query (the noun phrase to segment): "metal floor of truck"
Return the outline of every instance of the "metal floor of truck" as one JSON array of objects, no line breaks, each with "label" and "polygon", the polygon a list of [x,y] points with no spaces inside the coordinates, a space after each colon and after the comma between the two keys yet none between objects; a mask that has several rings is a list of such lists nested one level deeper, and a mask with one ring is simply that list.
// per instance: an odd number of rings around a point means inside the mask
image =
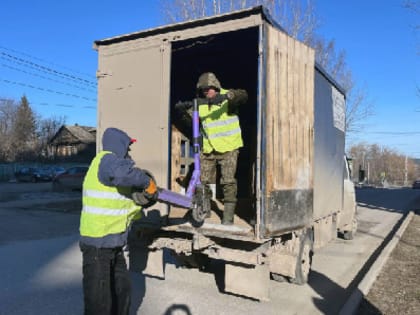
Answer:
[{"label": "metal floor of truck", "polygon": [[[198,228],[203,232],[217,232],[217,231],[226,232],[237,235],[240,235],[253,238],[254,233],[253,226],[235,214],[234,219],[234,225],[222,225],[221,220],[223,216],[224,205],[220,201],[213,199],[211,202],[211,213],[210,217],[206,218],[203,224]],[[171,207],[168,218],[168,225],[163,229],[172,231],[179,230],[190,230],[194,228],[187,219],[189,210],[175,207]]]}]

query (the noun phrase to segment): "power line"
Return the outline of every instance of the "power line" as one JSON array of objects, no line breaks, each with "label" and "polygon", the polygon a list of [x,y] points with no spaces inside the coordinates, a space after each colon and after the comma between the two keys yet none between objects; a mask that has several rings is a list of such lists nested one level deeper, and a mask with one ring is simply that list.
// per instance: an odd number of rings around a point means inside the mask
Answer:
[{"label": "power line", "polygon": [[78,108],[95,109],[96,111],[96,106],[81,106],[69,104],[53,104],[42,102],[44,103],[31,103],[31,105],[49,106],[65,107],[68,108]]},{"label": "power line", "polygon": [[400,135],[404,136],[409,135],[415,135],[420,134],[420,131],[411,131],[407,132],[403,131],[401,132],[395,131],[397,132],[389,131],[373,131],[369,132],[370,131],[366,132],[363,133],[367,133],[373,134],[390,135]]},{"label": "power line", "polygon": [[92,76],[91,74],[87,74],[70,68],[65,66],[54,63],[53,62],[42,59],[23,52],[18,51],[14,49],[8,48],[5,47],[0,45],[0,49],[19,54],[30,58],[36,60],[55,66],[71,71],[71,72],[86,76],[87,77],[92,78]]},{"label": "power line", "polygon": [[[48,107],[50,112],[59,112],[69,110],[83,110],[96,111],[96,97],[83,96],[83,94],[96,93],[96,81],[82,77],[78,74],[92,78],[93,76],[84,74],[70,69],[71,73],[49,66],[53,63],[10,49],[4,47],[0,45],[0,61],[3,60],[0,64],[0,68],[8,69],[11,71],[5,71],[0,79],[0,84],[8,84],[36,90],[65,97],[62,102],[42,102],[50,97],[47,95],[42,96],[41,102],[30,102],[31,105]],[[78,99],[77,103],[82,103],[76,105],[68,98]],[[94,102],[94,105],[83,105],[87,102]],[[75,89],[84,91],[87,93],[78,93]],[[70,88],[64,88],[65,85]],[[69,99],[67,103],[65,99]],[[59,110],[60,106],[63,110]],[[16,72],[16,75],[11,72]],[[16,79],[11,76],[16,76]],[[27,57],[20,57],[23,55]],[[47,83],[52,82],[56,83]]]},{"label": "power line", "polygon": [[5,60],[27,65],[40,71],[46,72],[57,76],[66,78],[70,80],[73,80],[82,82],[83,84],[87,84],[91,86],[96,86],[96,82],[95,82],[78,77],[58,71],[54,69],[49,68],[21,58],[8,54],[9,53],[0,52],[1,58]]},{"label": "power line", "polygon": [[35,89],[47,92],[61,95],[85,100],[90,101],[96,102],[97,100],[93,98],[90,98],[74,94],[67,93],[53,90],[44,88],[37,86],[32,85],[20,82],[13,81],[5,79],[4,79],[0,77],[0,81],[2,81],[9,84],[18,85],[31,88],[31,89]]},{"label": "power line", "polygon": [[16,71],[23,73],[43,79],[58,83],[62,84],[82,90],[89,92],[96,93],[96,90],[88,89],[77,85],[71,84],[57,80],[50,78],[34,73],[33,73],[16,68],[5,64],[1,64],[2,66],[10,69]]}]

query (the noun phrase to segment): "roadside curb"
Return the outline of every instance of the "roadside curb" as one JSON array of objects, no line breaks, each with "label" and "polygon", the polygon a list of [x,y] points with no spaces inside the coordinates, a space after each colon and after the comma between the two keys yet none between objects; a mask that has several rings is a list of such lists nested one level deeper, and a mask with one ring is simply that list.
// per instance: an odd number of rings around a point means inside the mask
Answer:
[{"label": "roadside curb", "polygon": [[414,211],[410,211],[406,216],[398,229],[392,238],[385,247],[372,265],[369,270],[355,289],[344,305],[340,310],[339,315],[355,315],[362,300],[365,295],[366,297],[369,291],[393,250],[398,243],[414,215]]}]

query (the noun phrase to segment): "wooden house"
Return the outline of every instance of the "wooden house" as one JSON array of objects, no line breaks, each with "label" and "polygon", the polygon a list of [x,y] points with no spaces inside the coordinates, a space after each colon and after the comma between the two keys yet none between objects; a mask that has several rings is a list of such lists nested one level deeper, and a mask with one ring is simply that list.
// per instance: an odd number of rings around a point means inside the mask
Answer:
[{"label": "wooden house", "polygon": [[96,155],[96,128],[94,127],[74,125],[73,126],[67,125],[63,125],[51,139],[49,142],[49,156],[53,159],[82,162],[88,162]]}]

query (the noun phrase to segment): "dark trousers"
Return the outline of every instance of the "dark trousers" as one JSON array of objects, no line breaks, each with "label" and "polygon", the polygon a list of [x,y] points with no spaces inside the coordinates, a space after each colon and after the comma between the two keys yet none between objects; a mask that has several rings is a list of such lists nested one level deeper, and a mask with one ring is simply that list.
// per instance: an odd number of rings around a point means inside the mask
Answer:
[{"label": "dark trousers", "polygon": [[83,281],[84,303],[84,315],[112,315],[116,314],[121,315],[129,313],[131,294],[131,285],[128,271],[122,248],[98,248],[91,246],[79,244],[83,255]]}]

